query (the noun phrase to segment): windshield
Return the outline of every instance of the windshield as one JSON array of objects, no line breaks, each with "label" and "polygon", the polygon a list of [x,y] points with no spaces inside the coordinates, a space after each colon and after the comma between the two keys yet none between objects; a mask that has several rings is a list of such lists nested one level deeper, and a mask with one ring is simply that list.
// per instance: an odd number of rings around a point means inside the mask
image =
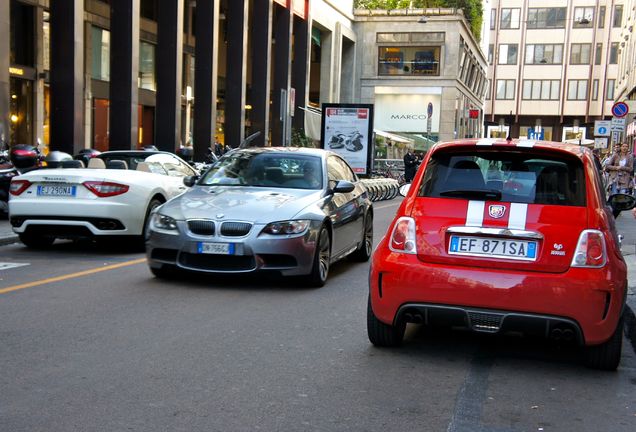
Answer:
[{"label": "windshield", "polygon": [[323,184],[323,173],[320,157],[287,153],[267,153],[239,152],[228,153],[211,167],[202,178],[198,184],[203,185],[225,185],[248,186],[305,189],[321,189]]}]

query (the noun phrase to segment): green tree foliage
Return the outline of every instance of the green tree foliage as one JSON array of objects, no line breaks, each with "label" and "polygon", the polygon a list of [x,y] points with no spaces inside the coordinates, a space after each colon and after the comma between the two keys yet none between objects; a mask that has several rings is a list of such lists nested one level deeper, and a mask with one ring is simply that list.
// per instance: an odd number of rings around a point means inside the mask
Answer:
[{"label": "green tree foliage", "polygon": [[481,35],[481,29],[483,18],[483,8],[481,0],[354,0],[354,8],[375,9],[388,9],[429,8],[442,7],[462,9],[465,17],[468,22],[472,32],[476,39],[480,41]]}]

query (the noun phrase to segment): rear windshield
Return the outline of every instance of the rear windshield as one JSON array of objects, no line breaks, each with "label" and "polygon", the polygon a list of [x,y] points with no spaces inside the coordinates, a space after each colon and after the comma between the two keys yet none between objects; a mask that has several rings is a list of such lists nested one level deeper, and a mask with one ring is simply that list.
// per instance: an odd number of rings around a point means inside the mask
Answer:
[{"label": "rear windshield", "polygon": [[547,155],[476,149],[460,153],[454,152],[438,152],[433,155],[427,166],[422,185],[418,192],[418,196],[502,201],[523,203],[574,206],[585,206],[585,180],[582,162],[577,158],[551,154]]}]

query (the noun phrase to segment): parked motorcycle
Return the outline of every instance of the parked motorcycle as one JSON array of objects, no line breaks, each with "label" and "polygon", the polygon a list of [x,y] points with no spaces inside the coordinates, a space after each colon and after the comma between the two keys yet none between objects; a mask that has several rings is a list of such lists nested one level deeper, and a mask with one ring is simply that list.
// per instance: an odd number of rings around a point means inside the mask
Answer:
[{"label": "parked motorcycle", "polygon": [[0,154],[0,217],[6,218],[8,214],[8,204],[10,183],[12,178],[23,173],[40,167],[41,157],[37,147],[24,144],[13,145],[10,150],[3,150]]}]

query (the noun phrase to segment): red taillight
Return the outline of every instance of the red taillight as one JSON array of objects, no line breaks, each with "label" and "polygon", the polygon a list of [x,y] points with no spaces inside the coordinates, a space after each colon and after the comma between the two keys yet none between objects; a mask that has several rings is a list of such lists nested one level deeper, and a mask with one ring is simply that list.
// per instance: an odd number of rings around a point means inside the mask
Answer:
[{"label": "red taillight", "polygon": [[581,233],[572,262],[572,267],[601,267],[605,265],[606,261],[606,250],[604,237],[602,232],[597,230],[586,230]]},{"label": "red taillight", "polygon": [[401,217],[396,222],[391,235],[389,247],[392,251],[402,253],[415,254],[417,253],[416,246],[415,221],[409,217]]},{"label": "red taillight", "polygon": [[129,186],[121,184],[110,182],[92,181],[88,181],[83,183],[86,188],[99,197],[110,197],[120,195],[125,193],[129,190]]},{"label": "red taillight", "polygon": [[12,180],[10,184],[10,190],[9,190],[11,195],[17,196],[21,194],[30,187],[32,183],[26,180]]}]

